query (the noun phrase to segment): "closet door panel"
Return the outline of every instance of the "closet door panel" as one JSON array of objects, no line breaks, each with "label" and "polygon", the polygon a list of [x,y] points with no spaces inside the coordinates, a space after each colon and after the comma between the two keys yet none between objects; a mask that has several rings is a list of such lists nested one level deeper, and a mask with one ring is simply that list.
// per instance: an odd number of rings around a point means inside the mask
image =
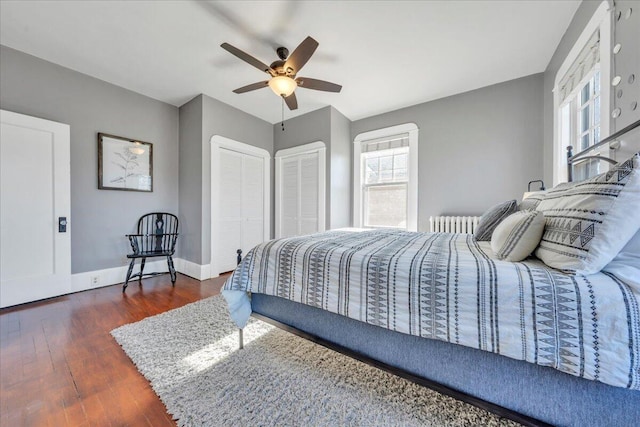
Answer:
[{"label": "closet door panel", "polygon": [[299,195],[300,205],[299,217],[300,221],[314,221],[317,225],[317,220],[319,205],[318,176],[318,153],[300,156],[300,191]]},{"label": "closet door panel", "polygon": [[243,201],[244,197],[242,177],[243,163],[243,155],[230,150],[220,149],[220,167],[219,174],[220,196],[219,219],[220,239],[219,246],[220,250],[219,259],[220,272],[226,272],[234,269],[236,265],[236,249],[242,249]]},{"label": "closet door panel", "polygon": [[298,202],[299,180],[299,161],[296,157],[282,159],[281,164],[281,190],[280,194],[281,200],[276,202],[280,204],[281,237],[289,237],[299,235],[298,224]]},{"label": "closet door panel", "polygon": [[242,176],[243,190],[242,204],[244,223],[242,229],[242,248],[244,254],[264,240],[264,159],[248,155],[244,155],[243,160]]}]

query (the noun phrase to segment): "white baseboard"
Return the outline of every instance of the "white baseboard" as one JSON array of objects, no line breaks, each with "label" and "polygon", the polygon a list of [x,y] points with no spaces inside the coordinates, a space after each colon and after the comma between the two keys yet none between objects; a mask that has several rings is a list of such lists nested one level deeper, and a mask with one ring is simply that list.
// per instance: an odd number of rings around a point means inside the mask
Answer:
[{"label": "white baseboard", "polygon": [[[108,286],[125,282],[128,266],[122,266],[111,268],[72,274],[71,279],[71,291],[76,292]],[[168,271],[167,263],[163,260],[145,262],[145,273],[158,272],[163,272]],[[139,261],[134,268],[134,273],[139,271]]]},{"label": "white baseboard", "polygon": [[[76,292],[123,283],[126,277],[128,266],[123,266],[111,268],[72,274],[71,279],[71,291]],[[210,265],[201,265],[179,258],[174,258],[174,264],[177,272],[189,276],[198,280],[205,280],[210,278]],[[169,271],[165,260],[149,261],[145,265],[145,273],[158,272],[164,272]],[[139,261],[134,268],[134,273],[139,271]]]},{"label": "white baseboard", "polygon": [[210,264],[200,265],[184,259],[176,258],[174,261],[176,270],[183,274],[201,281],[211,278],[210,270]]}]

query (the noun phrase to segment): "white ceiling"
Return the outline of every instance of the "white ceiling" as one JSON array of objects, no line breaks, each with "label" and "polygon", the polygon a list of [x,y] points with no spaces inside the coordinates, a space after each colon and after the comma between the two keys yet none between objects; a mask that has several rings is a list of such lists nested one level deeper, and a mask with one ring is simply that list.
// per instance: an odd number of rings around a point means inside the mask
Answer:
[{"label": "white ceiling", "polygon": [[171,1],[2,1],[0,5],[0,43],[162,101],[179,106],[201,92],[274,124],[281,120],[281,100],[267,88],[239,95],[231,90],[251,83],[266,80],[268,76],[220,48],[221,43],[228,42],[268,64],[277,59],[275,47],[282,45],[292,51],[308,34],[319,42],[319,49],[298,75],[331,81],[343,85],[341,94],[327,93],[299,88],[296,92],[300,109],[284,113],[287,119],[331,104],[351,120],[358,119],[543,71],[581,1],[380,1],[225,1],[221,2]]}]

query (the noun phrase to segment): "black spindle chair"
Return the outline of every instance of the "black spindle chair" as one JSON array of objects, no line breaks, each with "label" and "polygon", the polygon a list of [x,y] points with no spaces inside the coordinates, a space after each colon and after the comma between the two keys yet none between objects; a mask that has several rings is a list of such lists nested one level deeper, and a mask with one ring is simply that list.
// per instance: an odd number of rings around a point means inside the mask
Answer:
[{"label": "black spindle chair", "polygon": [[[123,289],[123,293],[126,290],[129,280],[138,277],[139,283],[146,276],[151,276],[167,273],[158,272],[143,274],[146,258],[157,257],[166,257],[171,278],[172,285],[175,286],[176,274],[172,257],[174,255],[178,232],[178,218],[173,214],[161,212],[154,212],[142,216],[138,221],[137,230],[137,234],[131,234],[125,235],[129,240],[133,253],[126,255],[131,259]],[[141,259],[140,272],[132,275],[135,262],[139,258]]]}]

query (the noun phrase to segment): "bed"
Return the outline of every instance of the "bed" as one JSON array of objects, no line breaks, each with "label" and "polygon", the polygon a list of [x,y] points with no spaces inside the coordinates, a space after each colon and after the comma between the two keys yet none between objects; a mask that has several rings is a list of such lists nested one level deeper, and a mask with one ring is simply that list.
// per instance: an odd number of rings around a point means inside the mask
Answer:
[{"label": "bed", "polygon": [[[640,214],[640,152],[593,179],[555,187],[538,198],[533,208],[510,213],[495,226],[494,237],[515,216],[542,222],[533,257],[511,261],[513,246],[520,249],[524,225],[508,231],[505,245],[495,245],[495,241],[479,241],[472,235],[440,233],[416,233],[394,230],[335,231],[266,242],[249,251],[224,286],[223,294],[240,329],[251,315],[389,371],[527,425],[614,426],[637,425],[640,418],[640,268]],[[640,124],[636,123],[600,143],[628,139]],[[590,152],[569,155],[570,164],[595,160]],[[589,204],[597,200],[612,200],[609,210]]]}]

